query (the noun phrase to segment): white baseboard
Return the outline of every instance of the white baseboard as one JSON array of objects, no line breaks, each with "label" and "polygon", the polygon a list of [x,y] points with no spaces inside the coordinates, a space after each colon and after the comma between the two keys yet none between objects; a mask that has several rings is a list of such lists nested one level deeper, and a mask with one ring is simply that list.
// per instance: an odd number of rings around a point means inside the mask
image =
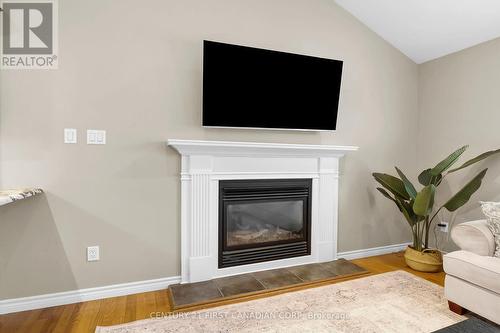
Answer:
[{"label": "white baseboard", "polygon": [[139,293],[159,290],[167,288],[170,284],[180,283],[181,279],[179,275],[171,277],[142,281],[119,284],[100,287],[90,288],[49,294],[5,300],[0,300],[0,315],[10,313],[56,306],[93,300],[127,295]]},{"label": "white baseboard", "polygon": [[357,259],[362,258],[391,253],[403,251],[406,247],[413,243],[403,243],[401,244],[397,244],[391,245],[372,248],[356,250],[352,251],[340,252],[337,255],[338,258],[344,258],[348,260]]}]

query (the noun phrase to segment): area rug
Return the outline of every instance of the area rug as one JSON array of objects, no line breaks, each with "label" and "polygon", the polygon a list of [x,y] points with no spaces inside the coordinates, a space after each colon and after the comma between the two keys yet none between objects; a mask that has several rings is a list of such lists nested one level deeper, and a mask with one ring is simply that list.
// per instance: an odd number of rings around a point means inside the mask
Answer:
[{"label": "area rug", "polygon": [[140,332],[144,333],[189,332],[352,332],[385,332],[404,333],[432,332],[459,322],[467,318],[455,314],[448,310],[447,302],[443,295],[443,288],[404,271],[396,271],[320,287],[199,311],[164,316],[159,313],[153,313],[154,318],[115,326],[96,328],[97,333],[129,333]]},{"label": "area rug", "polygon": [[468,315],[469,319],[453,325],[447,327],[434,332],[432,333],[500,333],[500,326],[488,321],[485,319],[482,320],[478,318]]}]

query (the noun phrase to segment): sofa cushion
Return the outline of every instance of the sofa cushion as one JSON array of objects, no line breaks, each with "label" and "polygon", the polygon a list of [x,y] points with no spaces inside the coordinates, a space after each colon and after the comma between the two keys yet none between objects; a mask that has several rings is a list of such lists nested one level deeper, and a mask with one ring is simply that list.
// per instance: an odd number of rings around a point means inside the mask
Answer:
[{"label": "sofa cushion", "polygon": [[484,256],[492,256],[495,249],[495,242],[493,234],[488,227],[488,222],[484,220],[465,222],[454,227],[451,232],[451,237],[455,243],[460,249],[478,254]]},{"label": "sofa cushion", "polygon": [[500,294],[500,258],[486,256],[482,256],[466,251],[456,251],[445,255],[443,261],[444,271],[448,274],[489,290],[494,292]]},{"label": "sofa cushion", "polygon": [[495,243],[496,244],[495,249],[494,256],[499,257],[500,259],[500,202],[480,202],[484,214],[487,218],[488,222],[488,226],[491,231],[494,235]]}]

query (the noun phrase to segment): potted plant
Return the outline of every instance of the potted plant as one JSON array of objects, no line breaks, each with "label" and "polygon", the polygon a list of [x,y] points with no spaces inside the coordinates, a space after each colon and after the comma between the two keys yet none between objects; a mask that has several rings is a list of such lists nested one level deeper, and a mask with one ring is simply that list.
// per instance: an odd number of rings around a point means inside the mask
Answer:
[{"label": "potted plant", "polygon": [[448,175],[483,160],[492,155],[498,153],[500,149],[486,152],[466,162],[454,169],[450,169],[469,146],[464,146],[454,152],[434,167],[425,170],[419,174],[418,181],[423,187],[419,192],[412,183],[399,168],[395,168],[399,177],[381,173],[372,173],[375,180],[383,187],[377,187],[378,191],[387,198],[394,202],[409,224],[413,235],[413,244],[405,250],[405,260],[407,265],[416,270],[427,272],[436,272],[442,270],[442,257],[440,251],[429,248],[429,234],[432,225],[438,213],[444,208],[451,212],[455,211],[469,201],[472,194],[478,190],[488,169],[482,170],[445,203],[436,208],[434,200],[437,188]]}]

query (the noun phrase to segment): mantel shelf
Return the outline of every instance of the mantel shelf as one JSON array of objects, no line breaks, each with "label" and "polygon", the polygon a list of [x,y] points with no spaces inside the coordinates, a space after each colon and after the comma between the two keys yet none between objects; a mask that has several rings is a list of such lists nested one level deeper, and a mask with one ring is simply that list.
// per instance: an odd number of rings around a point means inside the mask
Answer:
[{"label": "mantel shelf", "polygon": [[199,140],[187,140],[169,139],[166,144],[172,147],[182,155],[199,155],[240,156],[260,156],[310,156],[318,157],[325,156],[340,157],[349,152],[356,151],[360,148],[356,146],[313,145],[303,144],[262,143],[250,142],[207,141]]},{"label": "mantel shelf", "polygon": [[43,190],[40,188],[23,188],[21,189],[0,190],[0,206],[6,205],[16,201],[22,200],[43,193]]}]

